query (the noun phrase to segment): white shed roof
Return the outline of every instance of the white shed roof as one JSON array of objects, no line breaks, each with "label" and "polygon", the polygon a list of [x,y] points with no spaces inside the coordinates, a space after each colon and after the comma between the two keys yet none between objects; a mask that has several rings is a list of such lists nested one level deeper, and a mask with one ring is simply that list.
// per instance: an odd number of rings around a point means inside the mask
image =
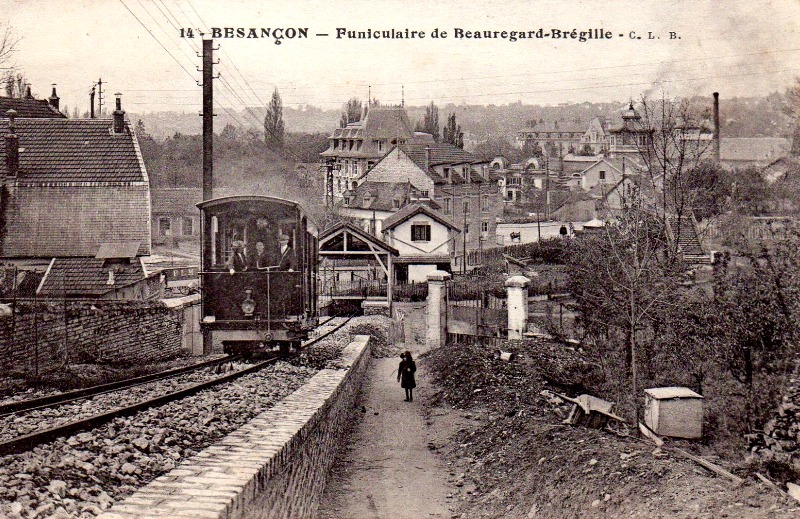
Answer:
[{"label": "white shed roof", "polygon": [[678,398],[704,398],[703,396],[685,387],[661,387],[659,388],[653,388],[645,389],[646,394],[658,400]]}]

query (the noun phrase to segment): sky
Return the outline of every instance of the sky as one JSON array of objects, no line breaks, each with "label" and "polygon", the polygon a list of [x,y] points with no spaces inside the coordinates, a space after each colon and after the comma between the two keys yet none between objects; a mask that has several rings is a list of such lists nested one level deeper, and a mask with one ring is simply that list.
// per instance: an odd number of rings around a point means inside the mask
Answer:
[{"label": "sky", "polygon": [[[115,92],[121,92],[124,106],[135,112],[200,110],[200,34],[212,28],[308,28],[308,38],[283,39],[279,46],[274,38],[217,38],[215,97],[217,111],[265,104],[277,87],[285,106],[339,109],[351,96],[366,99],[369,94],[385,103],[428,104],[551,104],[606,101],[623,102],[646,93],[675,97],[719,91],[723,97],[761,95],[784,90],[800,75],[800,0],[735,0],[567,1],[535,0],[405,1],[143,0],[0,0],[0,25],[10,26],[19,39],[12,62],[24,73],[39,98],[46,97],[55,82],[63,105],[88,110],[88,92],[100,77],[110,106]],[[583,41],[570,38],[493,39],[457,38],[456,30],[473,31],[563,32],[600,30],[612,38]],[[339,28],[355,31],[378,30],[425,31],[424,39],[352,39],[335,37]],[[180,29],[193,28],[194,38],[180,38]],[[431,32],[437,28],[448,36],[433,39]]]}]

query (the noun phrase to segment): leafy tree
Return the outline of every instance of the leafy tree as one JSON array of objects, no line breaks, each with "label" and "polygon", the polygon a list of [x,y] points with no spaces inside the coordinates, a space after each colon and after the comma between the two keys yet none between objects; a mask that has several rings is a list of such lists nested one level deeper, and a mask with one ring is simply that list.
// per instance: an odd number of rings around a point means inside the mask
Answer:
[{"label": "leafy tree", "polygon": [[362,103],[360,99],[354,97],[349,99],[345,106],[344,110],[341,115],[340,122],[340,127],[343,128],[347,126],[347,124],[360,121],[362,113]]},{"label": "leafy tree", "polygon": [[264,119],[264,136],[265,142],[270,149],[279,149],[283,147],[284,143],[284,135],[285,129],[282,114],[282,100],[276,88],[274,91]]},{"label": "leafy tree", "polygon": [[417,131],[431,134],[433,136],[434,140],[438,142],[440,136],[438,108],[431,100],[431,103],[426,106],[426,111],[422,121],[419,121],[416,126],[415,131]]},{"label": "leafy tree", "polygon": [[442,131],[442,137],[444,142],[449,143],[457,147],[462,148],[464,147],[463,132],[461,126],[457,124],[455,113],[451,113],[448,118],[447,122]]}]

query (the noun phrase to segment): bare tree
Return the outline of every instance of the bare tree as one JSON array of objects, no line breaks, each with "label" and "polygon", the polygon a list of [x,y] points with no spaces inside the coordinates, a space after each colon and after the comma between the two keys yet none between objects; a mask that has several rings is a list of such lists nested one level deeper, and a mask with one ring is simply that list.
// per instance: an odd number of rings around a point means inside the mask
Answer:
[{"label": "bare tree", "polygon": [[786,95],[786,103],[783,111],[793,119],[793,135],[791,151],[791,156],[800,156],[800,77],[798,77],[792,87],[787,90]]},{"label": "bare tree", "polygon": [[568,257],[571,290],[577,300],[587,338],[604,365],[611,379],[618,379],[621,374],[613,372],[621,365],[625,365],[629,400],[638,403],[642,361],[654,347],[655,332],[671,308],[679,304],[680,296],[679,288],[686,268],[678,259],[669,254],[663,222],[647,208],[639,195],[635,194],[628,205],[615,221],[608,221],[601,232],[587,234],[571,242]]},{"label": "bare tree", "polygon": [[[647,198],[649,210],[667,225],[672,236],[671,247],[673,255],[678,252],[678,244],[683,234],[695,232],[693,221],[695,208],[706,193],[698,188],[697,176],[702,173],[712,159],[711,148],[713,144],[712,134],[706,122],[686,100],[671,101],[662,94],[661,98],[655,100],[642,97],[640,107],[632,118],[630,142],[635,145],[643,162],[643,174],[640,179],[640,185]],[[702,185],[702,189],[706,191],[714,186]]]},{"label": "bare tree", "polygon": [[16,46],[21,39],[15,35],[13,28],[7,26],[0,28],[0,70],[11,70],[14,68],[11,63]]}]

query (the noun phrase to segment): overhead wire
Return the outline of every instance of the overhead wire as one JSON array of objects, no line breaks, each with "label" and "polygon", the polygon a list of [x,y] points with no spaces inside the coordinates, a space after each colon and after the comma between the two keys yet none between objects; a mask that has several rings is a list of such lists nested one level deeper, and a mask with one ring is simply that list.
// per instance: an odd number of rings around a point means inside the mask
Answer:
[{"label": "overhead wire", "polygon": [[132,10],[127,6],[123,0],[119,0],[120,2],[128,11],[139,23],[156,41],[162,48],[192,79],[196,81],[194,76],[163,44],[153,33]]}]

